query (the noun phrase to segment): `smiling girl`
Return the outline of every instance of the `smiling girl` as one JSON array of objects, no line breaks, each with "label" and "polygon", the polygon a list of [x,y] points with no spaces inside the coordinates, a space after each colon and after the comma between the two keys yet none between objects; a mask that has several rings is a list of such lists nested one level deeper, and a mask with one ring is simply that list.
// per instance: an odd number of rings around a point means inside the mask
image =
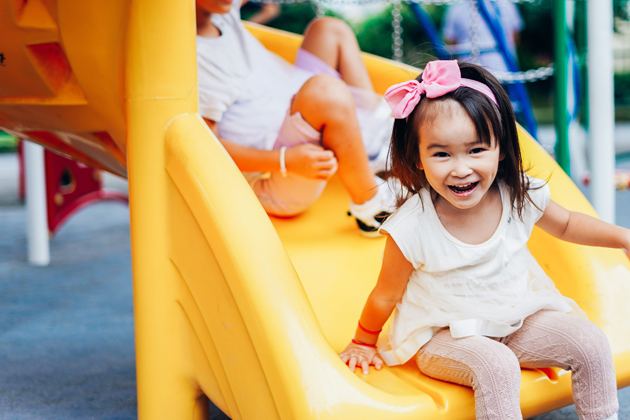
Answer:
[{"label": "smiling girl", "polygon": [[[617,419],[616,377],[610,349],[604,333],[590,321],[574,301],[561,295],[526,247],[534,225],[563,240],[588,245],[630,249],[630,231],[580,213],[568,211],[550,199],[548,184],[524,174],[513,110],[506,92],[492,75],[479,66],[452,61],[431,61],[418,79],[392,86],[385,95],[395,118],[391,149],[392,171],[409,193],[396,212],[379,229],[387,237],[381,273],[365,305],[353,340],[339,356],[353,371],[358,364],[367,375],[370,363],[380,370],[383,361],[392,367],[414,359],[421,371],[431,377],[473,387],[477,419],[522,419],[519,404],[520,368],[558,367],[572,371],[573,395],[580,420]],[[376,349],[379,332],[393,312],[388,347]]]}]

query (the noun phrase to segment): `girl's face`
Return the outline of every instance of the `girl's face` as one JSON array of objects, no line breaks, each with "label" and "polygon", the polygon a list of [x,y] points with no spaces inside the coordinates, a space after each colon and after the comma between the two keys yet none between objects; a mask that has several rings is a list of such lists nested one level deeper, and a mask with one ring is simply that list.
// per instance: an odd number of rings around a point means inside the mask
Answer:
[{"label": "girl's face", "polygon": [[453,100],[449,100],[442,104],[441,113],[431,121],[421,125],[420,130],[420,162],[419,169],[423,170],[427,180],[431,186],[447,203],[456,208],[462,210],[472,209],[482,201],[493,184],[498,170],[499,162],[502,158],[497,142],[493,137],[493,147],[483,144],[477,135],[473,122],[459,103]]}]

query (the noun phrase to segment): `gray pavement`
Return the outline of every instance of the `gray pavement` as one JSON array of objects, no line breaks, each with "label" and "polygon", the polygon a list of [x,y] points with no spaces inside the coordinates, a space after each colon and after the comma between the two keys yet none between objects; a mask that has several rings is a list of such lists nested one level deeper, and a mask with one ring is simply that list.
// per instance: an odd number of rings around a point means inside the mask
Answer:
[{"label": "gray pavement", "polygon": [[[26,220],[24,207],[17,198],[17,180],[10,181],[5,177],[0,182],[0,317],[0,419],[136,419],[134,338],[129,237],[129,213],[126,206],[114,203],[98,204],[81,211],[65,225],[51,241],[51,265],[45,269],[28,266],[26,251]],[[6,176],[10,169],[18,170],[10,155],[0,155],[0,176]]]},{"label": "gray pavement", "polygon": [[[86,208],[73,217],[51,241],[51,266],[44,268],[30,267],[27,262],[25,209],[17,197],[17,160],[14,154],[0,154],[0,420],[136,419],[135,363],[128,208],[118,203],[102,203]],[[618,192],[617,197],[617,223],[630,228],[630,192]],[[536,417],[536,420],[576,420],[577,416],[572,406]],[[618,392],[621,402],[620,419],[630,419],[630,388]],[[121,179],[106,177],[106,186],[125,190],[126,184]],[[212,419],[228,419],[214,407],[210,407]]]}]

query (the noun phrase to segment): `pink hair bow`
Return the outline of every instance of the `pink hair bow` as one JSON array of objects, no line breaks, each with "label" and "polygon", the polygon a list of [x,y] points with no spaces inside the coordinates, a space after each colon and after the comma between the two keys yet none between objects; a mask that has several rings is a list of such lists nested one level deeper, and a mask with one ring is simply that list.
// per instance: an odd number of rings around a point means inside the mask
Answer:
[{"label": "pink hair bow", "polygon": [[459,66],[456,60],[438,60],[427,63],[423,73],[423,81],[412,80],[394,85],[387,89],[384,98],[393,111],[393,116],[398,119],[405,118],[410,114],[419,102],[423,93],[429,98],[436,98],[453,91],[461,86],[465,86],[481,92],[497,104],[496,98],[488,86],[480,82],[469,79],[462,78]]}]

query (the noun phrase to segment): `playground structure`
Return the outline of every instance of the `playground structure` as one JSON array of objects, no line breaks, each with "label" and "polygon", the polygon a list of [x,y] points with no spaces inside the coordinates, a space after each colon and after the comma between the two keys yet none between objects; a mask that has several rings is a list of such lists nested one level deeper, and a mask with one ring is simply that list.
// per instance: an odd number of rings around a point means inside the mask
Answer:
[{"label": "playground structure", "polygon": [[[62,157],[52,157],[53,152],[45,151],[45,164],[35,160],[34,165],[45,165],[45,183],[35,183],[33,188],[46,190],[32,192],[30,201],[39,205],[44,201],[46,206],[46,222],[34,220],[43,217],[37,210],[30,211],[29,236],[29,261],[36,265],[47,265],[50,259],[47,240],[72,214],[91,203],[103,200],[115,200],[127,203],[126,196],[114,192],[104,191],[91,180],[100,174],[96,169],[86,167],[81,168]],[[506,37],[500,22],[500,10],[494,3],[476,0],[471,2],[473,12],[470,17],[470,27],[477,26],[480,19],[489,27],[495,43],[495,48],[481,50],[474,41],[468,50],[458,49],[456,53],[445,46],[432,20],[424,10],[421,2],[410,1],[409,5],[429,38],[436,54],[442,60],[466,54],[476,55],[492,51],[499,52],[509,72],[497,74],[498,78],[506,83],[506,88],[512,100],[516,114],[524,124],[528,132],[536,139],[537,125],[524,83],[545,79],[553,74],[553,65],[520,73],[517,61],[508,47]],[[581,86],[573,38],[568,34],[565,39],[568,65],[568,82],[556,81],[558,89],[567,84],[567,89],[556,90],[557,96],[568,96],[565,101],[568,108],[568,126],[577,119]],[[402,1],[394,1],[392,9],[392,43],[393,59],[399,61],[403,58],[402,43]],[[590,181],[590,173],[583,173],[578,170],[572,172],[567,136],[560,135],[561,141],[556,143],[556,155],[560,166],[576,180],[581,180],[586,186]],[[630,185],[626,180],[628,174],[616,171],[613,178],[616,189],[628,189]],[[312,4],[318,15],[324,15],[322,5],[330,2],[314,0]],[[21,198],[24,198],[23,156],[20,152],[21,173]],[[92,133],[105,142],[113,141],[107,133]],[[60,175],[70,175],[72,183],[61,187],[57,184],[64,182]],[[576,150],[572,152],[580,159],[578,167],[584,167],[583,154]],[[58,150],[62,152],[68,149],[62,142],[56,141]],[[56,163],[67,169],[64,173],[56,173]],[[48,134],[31,132],[31,138]],[[274,0],[277,5],[291,0]],[[39,169],[33,168],[35,178]],[[558,54],[557,59],[563,61],[562,55]],[[559,103],[556,112],[564,105]],[[59,198],[65,202],[58,205]],[[32,151],[38,155],[42,151]],[[76,182],[81,186],[76,190]],[[439,4],[438,0],[430,4]],[[476,37],[471,33],[471,40]],[[563,131],[561,126],[558,135]],[[91,162],[93,166],[99,163]]]},{"label": "playground structure", "polygon": [[[59,153],[48,150],[43,150],[43,168],[32,168],[35,172],[28,176],[35,176],[43,169],[44,181],[44,191],[29,192],[31,200],[45,200],[44,206],[46,210],[46,228],[33,234],[44,236],[39,241],[47,241],[48,237],[52,237],[74,213],[91,204],[103,201],[116,201],[127,204],[128,200],[127,195],[116,191],[103,190],[102,174],[100,170],[65,157]],[[24,145],[20,140],[17,145],[19,168],[19,196],[23,202],[26,197],[26,177]],[[35,185],[31,182],[31,188],[40,189]],[[34,197],[34,195],[41,195],[41,197]],[[33,164],[38,166],[39,162]]]},{"label": "playground structure", "polygon": [[[330,418],[401,419],[474,418],[472,390],[425,377],[411,364],[363,375],[350,372],[337,356],[355,329],[356,317],[377,276],[384,240],[367,240],[358,235],[352,219],[344,217],[348,198],[337,179],[333,180],[318,203],[298,219],[269,219],[232,161],[196,112],[197,101],[193,3],[168,0],[101,1],[35,0],[18,2],[0,1],[0,29],[10,42],[2,46],[7,61],[1,75],[12,83],[0,85],[0,127],[25,138],[32,130],[51,134],[31,139],[53,148],[61,146],[47,139],[65,139],[68,155],[129,178],[130,196],[139,419],[207,418],[206,395],[233,419],[277,418],[288,419]],[[561,242],[536,229],[529,247],[563,294],[572,297],[606,333],[611,343],[620,387],[630,385],[630,309],[625,301],[630,291],[630,263],[622,251],[583,247]],[[527,418],[571,403],[569,373],[557,369],[523,370],[521,407]],[[550,180],[554,200],[568,208],[594,214],[593,209],[555,162],[521,129],[525,165],[533,168],[532,175]],[[364,57],[377,91],[413,76],[419,71],[368,55]],[[269,48],[291,61],[301,38],[250,25],[250,30]],[[93,133],[108,133],[109,142]]]}]

